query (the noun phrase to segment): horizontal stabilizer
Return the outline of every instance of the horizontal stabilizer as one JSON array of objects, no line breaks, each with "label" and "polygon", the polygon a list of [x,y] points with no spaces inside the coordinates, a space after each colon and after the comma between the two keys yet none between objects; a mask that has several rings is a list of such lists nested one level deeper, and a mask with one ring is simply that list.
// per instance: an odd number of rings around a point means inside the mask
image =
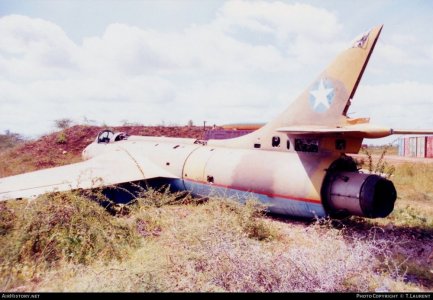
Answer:
[{"label": "horizontal stabilizer", "polygon": [[349,137],[360,138],[380,138],[388,136],[395,134],[433,134],[433,130],[395,130],[391,128],[369,125],[371,124],[355,124],[357,125],[338,126],[334,127],[328,126],[310,125],[294,126],[282,127],[277,129],[278,132],[283,132],[288,134],[299,135],[332,135]]},{"label": "horizontal stabilizer", "polygon": [[393,132],[393,134],[410,135],[433,135],[433,130],[406,130],[394,129]]}]

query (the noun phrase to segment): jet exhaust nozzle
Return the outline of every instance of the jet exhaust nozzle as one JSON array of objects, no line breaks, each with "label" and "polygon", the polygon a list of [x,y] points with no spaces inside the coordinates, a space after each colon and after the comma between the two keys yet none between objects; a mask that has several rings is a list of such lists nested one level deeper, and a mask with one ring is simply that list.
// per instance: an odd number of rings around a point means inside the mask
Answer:
[{"label": "jet exhaust nozzle", "polygon": [[366,174],[355,172],[350,172],[338,171],[328,174],[325,184],[324,196],[326,205],[331,215],[339,216],[340,215],[354,215],[371,218],[386,217],[393,211],[394,205],[397,195],[394,185],[390,180],[375,174]]}]

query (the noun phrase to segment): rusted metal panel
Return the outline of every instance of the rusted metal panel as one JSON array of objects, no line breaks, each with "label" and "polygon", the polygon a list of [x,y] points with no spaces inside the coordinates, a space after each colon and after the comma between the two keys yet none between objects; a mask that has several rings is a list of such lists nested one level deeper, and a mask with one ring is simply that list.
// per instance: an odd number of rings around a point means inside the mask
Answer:
[{"label": "rusted metal panel", "polygon": [[425,148],[426,142],[425,144],[426,138],[427,137],[423,136],[421,137],[417,137],[417,151],[416,156],[424,158],[425,156]]},{"label": "rusted metal panel", "polygon": [[409,155],[410,157],[410,150],[409,141],[409,137],[404,137],[404,156],[408,157]]},{"label": "rusted metal panel", "polygon": [[427,136],[426,139],[426,150],[425,157],[429,158],[433,158],[433,136]]}]

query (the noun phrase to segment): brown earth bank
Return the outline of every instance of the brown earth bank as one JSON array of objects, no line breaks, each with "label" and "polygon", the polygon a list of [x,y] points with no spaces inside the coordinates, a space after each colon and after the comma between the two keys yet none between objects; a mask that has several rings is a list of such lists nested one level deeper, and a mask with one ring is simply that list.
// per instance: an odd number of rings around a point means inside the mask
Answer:
[{"label": "brown earth bank", "polygon": [[[81,153],[86,146],[93,142],[100,131],[105,129],[109,129],[115,132],[125,132],[130,135],[155,136],[160,136],[190,138],[202,139],[204,132],[204,128],[197,126],[131,126],[105,127],[77,125],[61,131],[48,134],[36,140],[28,141],[2,151],[0,151],[0,177],[4,177],[41,169],[73,163],[81,160]],[[206,127],[207,131],[212,127]]]}]

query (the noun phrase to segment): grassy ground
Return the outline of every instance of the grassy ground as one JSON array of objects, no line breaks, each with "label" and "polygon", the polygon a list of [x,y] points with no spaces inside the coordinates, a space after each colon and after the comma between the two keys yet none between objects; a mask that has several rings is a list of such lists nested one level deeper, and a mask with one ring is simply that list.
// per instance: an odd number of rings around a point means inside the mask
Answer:
[{"label": "grassy ground", "polygon": [[370,220],[369,219],[351,218],[348,224],[358,233],[374,228],[378,235],[385,235],[390,239],[394,239],[394,250],[391,257],[394,262],[404,274],[405,282],[416,282],[429,290],[433,290],[433,167],[433,163],[401,163],[394,165],[386,161],[386,154],[383,160],[374,160],[370,164],[367,156],[364,161],[364,168],[382,172],[394,182],[398,195],[394,211],[387,218]]},{"label": "grassy ground", "polygon": [[0,235],[0,289],[4,291],[269,291],[421,291],[432,289],[430,262],[433,243],[429,225],[405,221],[398,210],[385,223],[355,218],[339,221],[324,220],[310,223],[264,216],[261,206],[252,200],[245,205],[226,199],[210,199],[202,204],[188,197],[151,191],[141,195],[134,205],[120,208],[114,216],[87,196],[69,192],[42,196],[32,202],[12,201],[1,204]]},{"label": "grassy ground", "polygon": [[361,154],[365,154],[363,153],[368,152],[372,154],[373,155],[381,155],[386,149],[386,154],[389,155],[398,155],[398,148],[399,147],[391,145],[381,146],[368,145],[370,146],[364,147],[362,148],[360,152]]},{"label": "grassy ground", "polygon": [[303,222],[281,221],[264,217],[260,207],[253,200],[244,205],[225,199],[212,199],[200,205],[187,198],[181,198],[182,204],[172,194],[145,195],[134,205],[116,216],[111,215],[99,205],[79,195],[72,193],[44,195],[33,202],[10,202],[2,205],[1,260],[1,289],[11,291],[261,291],[356,291],[395,290],[416,291],[424,289],[421,285],[404,282],[404,271],[393,264],[393,241],[385,236],[373,236],[374,231],[366,229],[367,234],[358,234],[352,229],[335,227],[329,222],[307,224]]}]

